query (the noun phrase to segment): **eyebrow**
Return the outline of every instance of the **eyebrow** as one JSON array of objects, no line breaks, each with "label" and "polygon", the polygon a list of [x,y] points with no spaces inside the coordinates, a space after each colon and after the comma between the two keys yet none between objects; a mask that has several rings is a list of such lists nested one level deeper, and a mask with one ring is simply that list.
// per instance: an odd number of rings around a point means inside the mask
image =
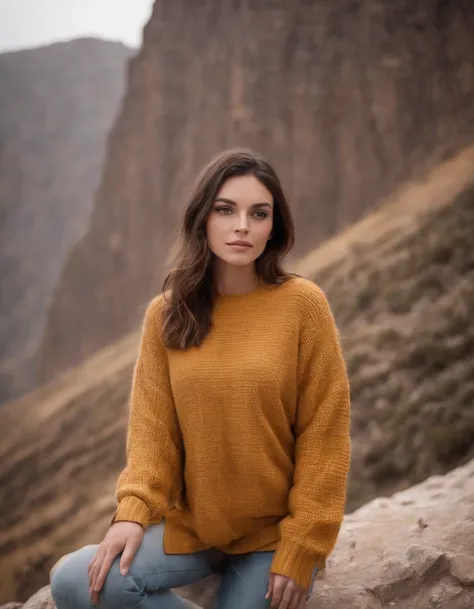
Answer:
[{"label": "eyebrow", "polygon": [[[267,202],[258,202],[260,203],[256,203],[252,204],[251,209],[266,207],[270,208],[271,209],[273,208],[271,204]],[[237,205],[235,201],[228,199],[224,197],[217,197],[214,202],[220,201],[226,203],[230,205],[235,206]]]}]

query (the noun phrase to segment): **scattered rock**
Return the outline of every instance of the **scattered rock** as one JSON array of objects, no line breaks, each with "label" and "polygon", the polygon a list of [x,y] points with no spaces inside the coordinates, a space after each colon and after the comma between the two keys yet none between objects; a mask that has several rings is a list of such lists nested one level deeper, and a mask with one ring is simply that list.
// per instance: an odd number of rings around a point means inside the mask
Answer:
[{"label": "scattered rock", "polygon": [[55,609],[55,605],[51,597],[50,592],[50,586],[46,586],[42,588],[34,595],[23,605],[22,609]]}]

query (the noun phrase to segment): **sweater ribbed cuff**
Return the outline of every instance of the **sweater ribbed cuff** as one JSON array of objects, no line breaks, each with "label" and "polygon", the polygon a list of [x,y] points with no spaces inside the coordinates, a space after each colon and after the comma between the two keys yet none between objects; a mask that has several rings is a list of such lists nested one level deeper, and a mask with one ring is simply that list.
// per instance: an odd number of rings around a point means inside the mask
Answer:
[{"label": "sweater ribbed cuff", "polygon": [[149,523],[150,511],[144,500],[134,496],[125,496],[120,502],[112,522],[125,521],[137,522],[145,527]]},{"label": "sweater ribbed cuff", "polygon": [[274,554],[270,571],[290,578],[305,589],[309,587],[311,583],[313,571],[315,567],[322,569],[325,565],[325,557],[317,554],[299,543],[289,539],[281,539],[277,548]]}]

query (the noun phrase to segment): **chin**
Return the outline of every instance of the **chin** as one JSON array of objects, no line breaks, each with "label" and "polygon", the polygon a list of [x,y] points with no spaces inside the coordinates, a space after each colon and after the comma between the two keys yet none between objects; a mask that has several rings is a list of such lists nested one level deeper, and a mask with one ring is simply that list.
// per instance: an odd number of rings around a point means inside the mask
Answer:
[{"label": "chin", "polygon": [[223,262],[230,265],[242,267],[247,266],[254,263],[255,260],[254,257],[240,256],[234,256],[236,257],[228,256],[224,257],[226,258],[222,258]]},{"label": "chin", "polygon": [[255,262],[256,258],[253,252],[229,254],[229,251],[221,252],[222,256],[217,252],[214,254],[223,262],[230,265],[242,267],[247,266]]},{"label": "chin", "polygon": [[232,266],[241,267],[252,265],[256,262],[257,258],[262,254],[266,247],[260,248],[255,246],[248,251],[244,252],[232,252],[226,247],[221,247],[220,245],[217,247],[210,247],[211,250],[215,257],[224,263]]}]

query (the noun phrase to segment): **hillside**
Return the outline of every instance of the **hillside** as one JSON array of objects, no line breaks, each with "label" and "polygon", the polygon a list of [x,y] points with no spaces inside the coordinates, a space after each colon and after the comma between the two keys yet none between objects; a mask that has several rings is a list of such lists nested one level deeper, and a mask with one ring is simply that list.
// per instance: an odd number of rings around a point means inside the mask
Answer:
[{"label": "hillside", "polygon": [[[422,180],[401,190],[381,210],[300,262],[308,277],[314,272],[327,292],[340,327],[351,378],[353,397],[353,462],[348,501],[348,512],[378,494],[392,492],[434,473],[444,472],[474,456],[473,386],[474,372],[474,338],[471,321],[474,311],[474,250],[471,243],[474,232],[474,149],[469,149]],[[0,442],[0,509],[2,524],[0,531],[0,602],[26,598],[47,582],[47,572],[57,558],[78,545],[101,540],[114,508],[113,492],[117,475],[123,464],[127,401],[138,340],[136,333],[103,350],[49,384],[0,410],[0,428],[9,431]]]},{"label": "hillside", "polygon": [[64,262],[71,248],[86,232],[92,209],[94,193],[99,183],[106,147],[106,138],[120,104],[124,89],[127,61],[133,52],[121,44],[92,39],[79,39],[74,41],[0,55],[0,280],[2,286],[0,304],[0,403],[26,392],[36,385],[36,355],[44,326],[47,311]]},{"label": "hillside", "polygon": [[95,542],[102,535],[114,509],[114,490],[117,474],[123,462],[125,429],[127,417],[126,408],[138,338],[135,334],[91,358],[81,366],[65,374],[53,384],[36,390],[24,398],[7,404],[0,409],[0,428],[9,432],[3,434],[0,443],[0,510],[2,515],[0,529],[0,603],[15,599],[25,599],[33,591],[45,583],[52,559],[79,543]]},{"label": "hillside", "polygon": [[474,148],[470,148],[432,174],[429,183],[412,184],[401,197],[397,194],[382,210],[300,260],[297,270],[323,287],[332,306],[341,331],[350,377],[353,406],[352,433],[355,438],[353,474],[348,504],[349,510],[378,495],[419,482],[434,473],[444,473],[474,455],[474,287]]},{"label": "hillside", "polygon": [[280,174],[296,215],[297,239],[294,260],[376,208],[392,191],[458,152],[474,140],[474,36],[474,4],[469,0],[450,0],[443,2],[400,0],[341,0],[337,3],[314,0],[268,0],[252,3],[189,1],[156,3],[145,30],[143,47],[131,64],[124,105],[111,135],[109,153],[87,236],[70,252],[52,301],[40,357],[42,381],[46,381],[132,330],[138,321],[138,309],[162,286],[163,262],[185,190],[199,168],[215,153],[228,146],[242,145],[256,148],[272,161]]}]

